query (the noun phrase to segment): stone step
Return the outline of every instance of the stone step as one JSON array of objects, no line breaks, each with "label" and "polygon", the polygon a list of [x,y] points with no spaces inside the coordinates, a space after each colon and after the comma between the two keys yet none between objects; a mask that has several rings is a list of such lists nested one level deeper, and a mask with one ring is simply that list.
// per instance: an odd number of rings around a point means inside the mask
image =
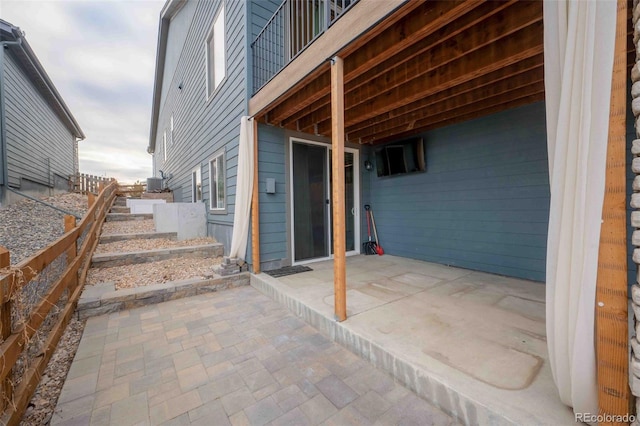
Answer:
[{"label": "stone step", "polygon": [[223,244],[218,243],[204,245],[168,248],[132,252],[93,254],[91,266],[99,268],[146,263],[175,258],[213,258],[223,256],[224,250]]},{"label": "stone step", "polygon": [[108,234],[100,236],[99,243],[107,243],[130,240],[143,239],[153,239],[160,238],[172,240],[177,240],[177,232],[146,232],[144,233],[114,234]]},{"label": "stone step", "polygon": [[137,214],[125,213],[107,213],[106,218],[106,222],[115,221],[119,221],[140,220],[153,219],[153,213],[141,213]]},{"label": "stone step", "polygon": [[125,206],[126,208],[126,197],[116,197],[116,198],[113,205],[116,206]]},{"label": "stone step", "polygon": [[129,208],[125,206],[124,206],[115,205],[111,207],[110,212],[111,213],[131,213]]},{"label": "stone step", "polygon": [[242,273],[233,276],[221,277],[215,274],[208,278],[203,279],[199,278],[169,282],[127,289],[115,290],[114,283],[101,283],[94,285],[86,285],[77,306],[77,317],[82,320],[90,317],[163,302],[210,292],[214,292],[250,284],[250,273]]}]

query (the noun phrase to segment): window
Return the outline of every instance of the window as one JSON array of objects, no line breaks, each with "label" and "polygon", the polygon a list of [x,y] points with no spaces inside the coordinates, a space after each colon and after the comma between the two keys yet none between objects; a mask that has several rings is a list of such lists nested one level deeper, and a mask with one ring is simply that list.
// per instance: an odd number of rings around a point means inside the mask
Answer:
[{"label": "window", "polygon": [[202,201],[202,188],[201,169],[198,165],[192,172],[192,202],[197,202]]},{"label": "window", "polygon": [[225,209],[225,169],[224,152],[219,152],[209,162],[210,190],[210,210],[221,210]]},{"label": "window", "polygon": [[166,132],[163,132],[163,150],[164,162],[168,161],[167,160],[167,149],[166,136]]},{"label": "window", "polygon": [[172,146],[174,141],[174,117],[172,113],[170,120],[169,140],[169,146]]},{"label": "window", "polygon": [[206,71],[207,85],[207,98],[210,98],[225,77],[226,71],[225,44],[225,39],[224,8],[222,7],[218,13],[210,30],[206,40],[206,63],[207,67]]}]

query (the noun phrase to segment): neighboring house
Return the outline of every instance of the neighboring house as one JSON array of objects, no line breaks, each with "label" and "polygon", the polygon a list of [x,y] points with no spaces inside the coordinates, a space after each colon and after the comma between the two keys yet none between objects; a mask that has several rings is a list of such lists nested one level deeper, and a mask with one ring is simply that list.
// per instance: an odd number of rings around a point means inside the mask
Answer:
[{"label": "neighboring house", "polygon": [[[260,243],[245,255],[255,272],[359,253],[366,235],[365,204],[373,208],[382,247],[389,254],[541,282],[547,279],[547,255],[552,197],[547,137],[542,2],[404,1],[400,0],[216,1],[201,2],[169,0],[162,10],[149,152],[154,154],[154,174],[166,176],[177,201],[207,203],[209,232],[229,247],[235,203],[240,117],[249,115],[258,123],[256,139],[258,204],[254,202],[252,238]],[[624,255],[611,263],[625,276],[616,280],[617,293],[626,296],[627,282],[635,281],[635,266],[625,260],[632,251],[630,239],[618,238]],[[333,207],[340,205],[333,192],[344,193],[344,211],[337,216],[340,230],[344,223],[344,251],[333,253]],[[332,188],[332,163],[335,158],[344,163],[345,186]],[[626,119],[629,147],[633,138],[633,118]],[[572,207],[571,214],[590,209],[584,204]],[[344,149],[343,156],[332,153],[332,145]],[[628,183],[634,177],[626,168]]]},{"label": "neighboring house", "polygon": [[77,142],[85,137],[78,124],[33,51],[19,28],[5,21],[0,21],[0,68],[0,207],[10,203],[18,197],[17,193],[52,195],[56,191],[68,191],[70,187],[70,178],[78,172],[78,157]]}]

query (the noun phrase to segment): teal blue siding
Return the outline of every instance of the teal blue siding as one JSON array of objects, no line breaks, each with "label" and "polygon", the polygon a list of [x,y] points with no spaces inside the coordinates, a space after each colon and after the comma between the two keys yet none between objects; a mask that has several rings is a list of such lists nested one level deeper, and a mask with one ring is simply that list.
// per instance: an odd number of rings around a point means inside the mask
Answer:
[{"label": "teal blue siding", "polygon": [[[159,176],[159,169],[174,176],[167,183],[175,192],[174,197],[177,202],[191,202],[191,173],[196,166],[201,169],[203,200],[207,205],[209,232],[229,249],[235,204],[238,147],[241,117],[247,114],[246,50],[247,36],[246,2],[226,0],[200,1],[189,0],[188,4],[178,13],[177,18],[183,13],[191,16],[191,22],[176,21],[179,28],[175,31],[169,30],[168,38],[175,36],[175,40],[170,39],[167,44],[167,74],[163,81],[163,95],[159,115],[154,157],[154,175]],[[211,98],[207,101],[205,41],[217,14],[223,5],[225,10],[226,76]],[[210,182],[208,163],[212,156],[221,150],[225,151],[226,211],[222,213],[208,211]],[[166,162],[163,149],[163,133],[169,129],[172,113],[174,117],[174,135],[172,144],[167,143]]]},{"label": "teal blue siding", "polygon": [[269,21],[283,1],[284,0],[253,0],[251,3],[251,37],[250,42],[254,41],[266,24]]},{"label": "teal blue siding", "polygon": [[[259,153],[258,177],[259,185],[260,221],[260,242],[261,264],[277,263],[287,258],[287,238],[286,211],[287,201],[285,157],[285,135],[283,129],[264,125],[258,125]],[[266,178],[274,178],[276,182],[276,194],[266,194]]]},{"label": "teal blue siding", "polygon": [[460,124],[431,131],[422,135],[425,142],[427,161],[427,172],[378,179],[375,172],[369,174],[371,192],[368,196],[374,209],[381,244],[386,253],[401,256],[540,281],[544,281],[549,204],[549,190],[544,103],[537,103]]}]

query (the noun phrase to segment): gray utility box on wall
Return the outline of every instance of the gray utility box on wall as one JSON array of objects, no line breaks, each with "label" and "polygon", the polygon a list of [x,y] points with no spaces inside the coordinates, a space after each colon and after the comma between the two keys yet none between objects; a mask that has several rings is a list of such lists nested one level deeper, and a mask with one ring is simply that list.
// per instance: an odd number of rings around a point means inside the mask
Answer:
[{"label": "gray utility box on wall", "polygon": [[266,193],[269,194],[275,194],[276,192],[276,183],[275,178],[267,178],[266,181]]}]

